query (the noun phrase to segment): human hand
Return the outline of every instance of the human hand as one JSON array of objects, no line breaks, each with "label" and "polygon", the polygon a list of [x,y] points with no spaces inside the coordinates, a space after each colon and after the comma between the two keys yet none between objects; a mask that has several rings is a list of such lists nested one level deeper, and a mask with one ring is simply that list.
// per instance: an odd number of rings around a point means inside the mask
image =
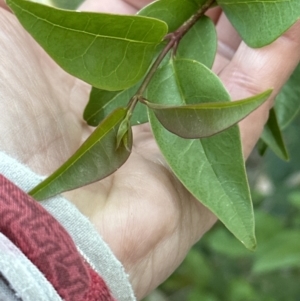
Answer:
[{"label": "human hand", "polygon": [[[191,246],[212,226],[216,219],[208,210],[192,197],[174,177],[165,164],[147,126],[134,127],[134,148],[131,156],[124,166],[113,175],[102,181],[65,194],[90,219],[114,253],[124,265],[138,298],[142,298],[170,275],[183,259]],[[21,27],[11,14],[0,10],[0,57],[3,62],[0,67],[1,95],[0,111],[4,112],[0,122],[0,148],[41,174],[49,174],[66,160],[79,146],[91,130],[82,120],[82,112],[88,98],[89,86],[65,73],[43,52]],[[262,49],[254,50],[247,47],[240,41],[220,11],[213,10],[210,15],[216,20],[220,38],[220,47],[214,68],[219,74],[234,99],[250,96],[271,87],[275,87],[274,97],[299,61],[300,51],[299,23],[290,31],[271,45]],[[241,125],[242,138],[245,157],[248,156],[260,134],[269,112],[272,100],[247,118]],[[122,1],[98,1],[88,0],[82,9],[127,13],[134,13],[141,2],[132,0],[132,5]],[[226,51],[226,45],[232,51]]]}]

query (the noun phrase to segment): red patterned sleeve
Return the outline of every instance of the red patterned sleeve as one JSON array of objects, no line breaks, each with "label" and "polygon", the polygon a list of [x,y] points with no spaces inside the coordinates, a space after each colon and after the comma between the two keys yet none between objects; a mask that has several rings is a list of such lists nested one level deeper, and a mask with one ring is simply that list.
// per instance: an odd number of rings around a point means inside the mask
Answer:
[{"label": "red patterned sleeve", "polygon": [[54,287],[63,300],[68,301],[116,301],[112,296],[109,289],[103,280],[89,265],[81,256],[78,252],[74,242],[64,228],[37,202],[0,174],[0,231],[14,243],[41,272]]}]

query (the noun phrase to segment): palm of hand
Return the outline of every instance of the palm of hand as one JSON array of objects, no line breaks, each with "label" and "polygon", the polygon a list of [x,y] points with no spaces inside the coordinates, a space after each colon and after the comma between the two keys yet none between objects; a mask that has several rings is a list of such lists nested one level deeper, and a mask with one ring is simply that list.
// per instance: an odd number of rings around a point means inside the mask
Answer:
[{"label": "palm of hand", "polygon": [[[138,298],[142,297],[163,281],[182,261],[191,245],[199,239],[214,223],[215,217],[188,193],[174,177],[165,164],[148,127],[140,126],[134,128],[134,145],[133,152],[126,164],[113,175],[98,183],[67,193],[66,196],[90,219],[104,239],[124,265],[130,276],[131,282]],[[87,101],[90,87],[80,81],[71,77],[54,64],[51,60],[24,31],[12,15],[0,9],[0,57],[5,58],[0,71],[0,78],[2,82],[0,110],[4,116],[0,120],[1,149],[26,164],[39,174],[49,174],[73,154],[91,130],[82,120],[83,107]],[[228,62],[228,57],[218,53],[216,69],[221,71]],[[252,127],[254,134],[246,133],[252,140],[244,153],[248,154],[259,134],[259,130]],[[223,79],[232,92],[241,97],[248,96],[233,88],[229,79],[230,69]],[[256,123],[261,128],[267,116],[267,110],[262,110],[258,115],[260,122]],[[129,6],[122,11],[132,12],[133,8]],[[248,123],[253,123],[253,118]]]},{"label": "palm of hand", "polygon": [[[142,126],[134,129],[134,150],[128,162],[116,173],[103,181],[66,194],[68,198],[76,204],[81,211],[89,217],[115,254],[121,261],[129,274],[137,296],[142,296],[163,281],[183,259],[191,245],[199,239],[215,220],[213,216],[196,201],[189,194],[178,182],[165,165],[148,127]],[[0,33],[1,47],[0,54],[5,60],[0,76],[4,82],[1,97],[0,110],[5,117],[0,120],[1,138],[1,149],[26,164],[39,174],[48,174],[52,172],[72,154],[91,130],[82,120],[82,112],[88,98],[89,86],[73,78],[57,67],[24,31],[11,14],[1,11],[0,27],[4,30]]]}]

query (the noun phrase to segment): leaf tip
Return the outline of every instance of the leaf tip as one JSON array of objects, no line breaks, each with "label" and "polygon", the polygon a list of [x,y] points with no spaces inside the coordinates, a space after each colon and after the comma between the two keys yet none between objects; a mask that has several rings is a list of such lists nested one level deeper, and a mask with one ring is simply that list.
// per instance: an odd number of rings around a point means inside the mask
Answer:
[{"label": "leaf tip", "polygon": [[256,251],[257,245],[256,237],[254,235],[252,236],[246,241],[241,240],[241,241],[248,250],[253,252]]}]

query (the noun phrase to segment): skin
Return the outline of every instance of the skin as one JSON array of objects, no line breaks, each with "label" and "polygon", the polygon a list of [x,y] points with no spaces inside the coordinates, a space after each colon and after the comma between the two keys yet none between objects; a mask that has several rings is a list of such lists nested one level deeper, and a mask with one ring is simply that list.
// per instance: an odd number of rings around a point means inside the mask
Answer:
[{"label": "skin", "polygon": [[[113,175],[98,183],[67,193],[67,198],[76,205],[81,212],[88,217],[126,269],[138,300],[149,293],[169,276],[183,260],[189,250],[216,221],[216,217],[191,196],[175,178],[166,165],[156,145],[148,125],[134,127],[134,148],[130,159]],[[0,123],[1,150],[6,152],[31,168],[39,174],[48,175],[58,167],[73,153],[92,130],[82,120],[82,111],[87,102],[90,89],[88,85],[68,75],[55,64],[22,28],[5,6],[4,1],[0,0],[0,85],[0,110],[1,114]],[[209,14],[216,24],[219,37],[219,49],[214,68],[221,78],[234,100],[248,97],[273,87],[274,91],[268,102],[240,123],[244,157],[248,157],[260,135],[275,97],[298,63],[300,58],[300,23],[295,24],[289,31],[269,46],[259,49],[251,49],[244,44],[219,9],[212,9]],[[148,2],[135,0],[104,0],[100,1],[88,0],[80,9],[132,14]]]}]

